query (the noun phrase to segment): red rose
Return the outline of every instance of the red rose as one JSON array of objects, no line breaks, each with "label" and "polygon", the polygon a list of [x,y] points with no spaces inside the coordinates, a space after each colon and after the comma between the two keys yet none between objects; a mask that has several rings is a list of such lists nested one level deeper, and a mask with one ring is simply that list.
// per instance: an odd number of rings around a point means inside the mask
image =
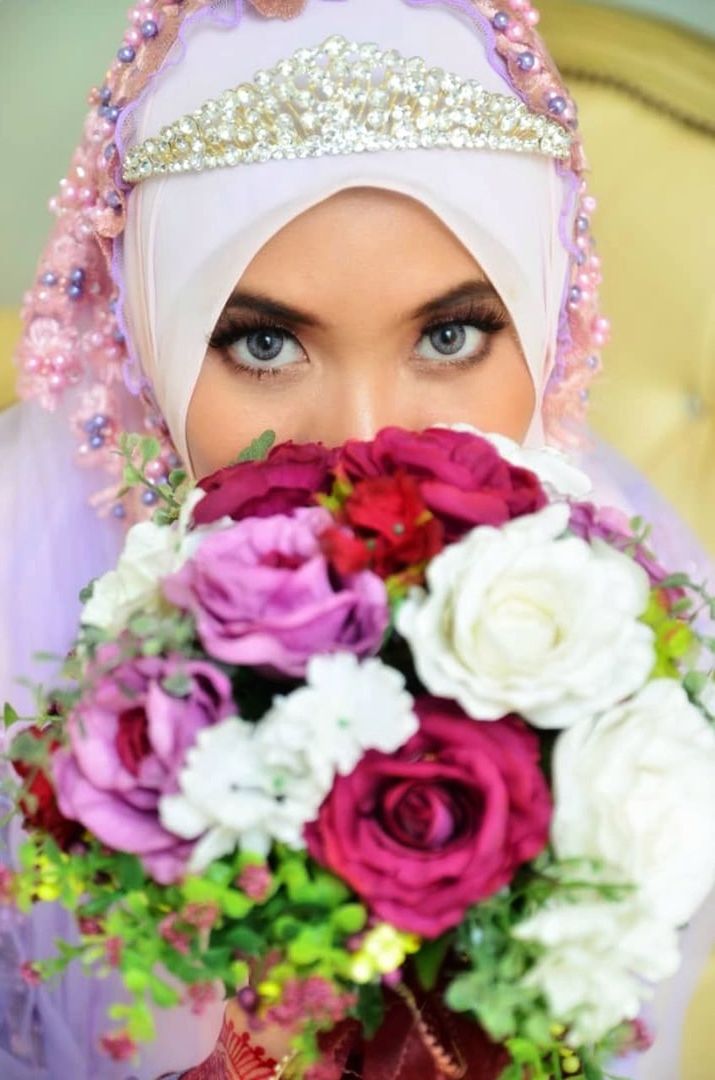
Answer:
[{"label": "red rose", "polygon": [[382,476],[358,482],[339,511],[339,520],[350,529],[334,528],[323,534],[323,545],[327,555],[339,573],[345,575],[369,568],[384,578],[424,565],[444,547],[444,526],[426,507],[415,479],[401,471],[393,476]]},{"label": "red rose", "polygon": [[433,939],[462,920],[466,910],[510,882],[518,866],[536,856],[547,843],[551,809],[550,793],[539,765],[538,736],[515,716],[492,722],[471,720],[452,702],[426,697],[415,703],[421,729],[393,755],[369,750],[351,774],[337,777],[316,821],[306,827],[306,841],[313,857],[349,883],[378,917],[402,929]]},{"label": "red rose", "polygon": [[[31,780],[25,788],[25,795],[20,799],[19,804],[27,828],[39,830],[50,835],[62,850],[67,850],[84,834],[84,827],[78,822],[64,817],[59,810],[54,788],[46,774],[36,765],[16,760],[12,764],[22,780]],[[46,737],[42,730],[36,727],[28,727],[25,732],[40,741]],[[48,750],[51,754],[60,744],[56,739],[48,744]],[[26,798],[30,795],[32,803]]]},{"label": "red rose", "polygon": [[339,452],[337,470],[352,481],[404,472],[417,479],[420,495],[429,510],[446,525],[448,543],[455,540],[477,525],[498,526],[513,518],[536,511],[546,505],[547,498],[537,477],[528,470],[509,464],[487,440],[466,432],[432,428],[420,433],[411,432],[395,427],[388,427],[379,432],[373,441],[365,442],[350,440]]},{"label": "red rose", "polygon": [[264,461],[239,463],[220,470],[203,479],[199,485],[207,493],[194,510],[193,519],[196,525],[208,524],[224,516],[239,520],[249,517],[263,517],[290,512],[294,508],[315,505],[315,494],[329,492],[332,485],[331,467],[335,454],[320,444],[313,443],[299,444],[288,442],[274,447]]}]

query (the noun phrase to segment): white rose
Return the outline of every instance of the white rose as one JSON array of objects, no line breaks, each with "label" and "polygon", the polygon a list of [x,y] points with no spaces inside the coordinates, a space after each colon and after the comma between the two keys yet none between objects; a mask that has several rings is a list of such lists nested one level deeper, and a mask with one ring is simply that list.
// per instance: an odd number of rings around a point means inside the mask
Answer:
[{"label": "white rose", "polygon": [[691,704],[680,684],[667,678],[650,682],[638,695],[594,720],[577,724],[558,738],[553,761],[555,800],[552,840],[560,857],[581,856],[597,858],[639,887],[641,897],[657,915],[676,926],[687,923],[715,883],[715,732],[697,707]]},{"label": "white rose", "polygon": [[513,520],[501,528],[479,527],[438,555],[427,569],[428,590],[413,589],[398,611],[396,628],[409,641],[420,680],[433,694],[454,699],[475,719],[493,720],[515,711],[540,728],[562,728],[608,707],[642,687],[654,663],[653,632],[638,620],[648,602],[649,584],[646,572],[630,559],[597,540],[592,543],[564,534],[570,512],[566,504],[554,504],[535,514]]},{"label": "white rose", "polygon": [[189,495],[183,506],[178,520],[170,526],[144,522],[135,525],[129,530],[116,569],[110,571],[94,582],[92,596],[84,606],[80,620],[82,624],[96,627],[115,637],[124,629],[133,615],[139,612],[155,613],[161,610],[163,601],[159,585],[163,578],[179,570],[194,553],[207,534],[233,524],[228,517],[208,526],[188,531],[189,520],[194,508],[206,493],[196,488]]},{"label": "white rose", "polygon": [[159,805],[160,820],[167,830],[187,840],[198,840],[188,865],[191,872],[199,873],[215,860],[239,847],[254,854],[267,855],[274,839],[294,848],[303,848],[303,825],[316,817],[324,794],[299,767],[278,769],[270,768],[265,761],[265,746],[260,737],[259,726],[236,718],[228,718],[199,732],[196,742],[187,752],[186,762],[179,776],[180,793],[162,796]]},{"label": "white rose", "polygon": [[524,984],[543,992],[554,1018],[570,1024],[569,1040],[574,1046],[599,1040],[622,1021],[637,1018],[643,999],[653,995],[644,980],[656,982],[673,975],[679,964],[677,933],[671,926],[655,918],[632,897],[616,902],[595,898],[577,903],[555,902],[512,928],[513,937],[541,944],[546,950],[524,977]]},{"label": "white rose", "polygon": [[546,446],[535,448],[522,447],[519,443],[500,433],[484,432],[473,426],[465,423],[435,425],[480,436],[490,442],[504,459],[513,465],[527,469],[537,475],[549,494],[556,497],[582,499],[592,492],[592,483],[588,475],[576,466],[567,455],[555,448]]},{"label": "white rose", "polygon": [[260,723],[261,737],[266,747],[266,759],[270,765],[283,765],[300,760],[327,796],[337,773],[347,776],[369,748],[388,753],[400,748],[418,729],[419,724],[413,708],[413,697],[406,691],[404,675],[375,657],[361,662],[351,653],[339,653],[328,656],[316,656],[309,663],[306,675],[307,684],[288,695],[275,698],[271,709]]}]

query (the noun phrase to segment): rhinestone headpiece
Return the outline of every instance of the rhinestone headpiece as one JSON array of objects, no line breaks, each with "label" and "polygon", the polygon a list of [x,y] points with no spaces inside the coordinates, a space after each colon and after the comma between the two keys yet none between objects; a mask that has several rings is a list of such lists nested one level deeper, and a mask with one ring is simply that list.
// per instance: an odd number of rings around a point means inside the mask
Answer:
[{"label": "rhinestone headpiece", "polygon": [[131,184],[156,175],[266,161],[384,150],[440,147],[507,150],[536,153],[556,158],[569,157],[572,136],[559,122],[532,111],[516,97],[486,91],[479,83],[429,66],[421,57],[404,58],[397,50],[383,51],[374,43],[354,43],[336,34],[316,48],[301,48],[269,70],[257,70],[253,79],[210,100],[127,152],[123,167],[123,179]]}]

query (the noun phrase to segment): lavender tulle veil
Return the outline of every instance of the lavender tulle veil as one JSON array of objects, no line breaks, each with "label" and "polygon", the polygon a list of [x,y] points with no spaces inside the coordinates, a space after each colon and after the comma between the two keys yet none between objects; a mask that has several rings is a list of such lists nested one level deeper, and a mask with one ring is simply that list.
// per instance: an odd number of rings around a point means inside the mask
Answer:
[{"label": "lavender tulle veil", "polygon": [[[125,535],[126,517],[96,513],[97,471],[75,466],[78,397],[70,393],[49,412],[31,399],[0,413],[0,702],[11,700],[21,715],[32,713],[33,694],[18,678],[51,683],[53,662],[31,659],[38,650],[62,656],[70,646],[78,621],[80,588],[114,564]],[[99,1037],[107,1030],[106,1005],[121,993],[115,980],[90,979],[74,968],[54,984],[33,985],[22,977],[21,963],[52,953],[54,937],[72,935],[69,917],[56,905],[40,904],[24,919],[0,903],[0,1076],[6,1080],[150,1080],[166,1070],[190,1067],[207,1055],[216,1037],[221,1011],[218,1007],[197,1018],[186,1007],[157,1015],[159,1035],[138,1062],[113,1062],[99,1049]],[[547,282],[541,302],[520,307],[515,287],[512,309],[542,403],[548,396],[552,412],[568,411],[558,387],[547,396],[547,382],[558,370],[559,354],[584,352],[575,320],[567,325],[563,298],[567,259],[557,241],[578,211],[570,178],[548,178],[541,215],[551,214],[549,225],[528,256],[515,250],[515,235],[472,219],[471,247],[506,294],[514,283],[499,256],[510,245],[525,278]],[[135,344],[127,380],[137,379],[137,353],[157,384],[167,375],[169,359],[151,345],[179,299],[170,287],[172,260],[161,261],[160,231],[175,197],[174,214],[182,211],[180,186],[163,190],[157,208],[146,204],[134,214],[125,243],[112,236],[112,218],[102,234],[112,242],[113,272],[126,306],[119,311],[119,327]],[[713,575],[709,558],[675,513],[638,472],[608,446],[593,437],[579,456],[594,479],[598,497],[654,522],[654,541],[664,563],[705,578]],[[618,1064],[618,1074],[644,1080],[674,1080],[679,1074],[680,1039],[685,1008],[715,933],[715,899],[711,899],[683,937],[684,962],[680,972],[660,989],[646,1011],[659,1035],[650,1053]],[[184,8],[156,0],[156,12],[184,22],[166,67],[175,85],[181,86],[182,61],[198,41],[202,30],[226,41],[235,34],[236,47],[260,16],[238,0],[185,0]],[[496,46],[511,47],[488,30],[497,6],[481,0],[362,0],[362,12],[379,11],[384,32],[398,34],[422,7],[453,15],[463,35],[470,19],[483,34],[484,56],[501,81],[516,69],[516,59],[497,55]],[[425,200],[456,232],[469,219],[454,212],[460,202],[453,192],[441,205],[426,168],[417,187],[404,163],[383,166],[378,155],[366,162],[333,159],[322,194],[364,181],[389,186]],[[306,190],[305,198],[288,201],[297,173],[283,181],[274,168],[275,183],[260,212],[242,224],[242,266],[278,226],[318,198],[317,189]],[[321,22],[321,40],[334,30],[356,0],[309,0],[306,13],[295,21],[270,20],[260,31],[302,44],[301,26]],[[217,241],[208,220],[201,238],[209,247],[195,259],[218,276],[220,286],[207,291],[205,309],[187,313],[182,336],[209,329],[230,284],[226,262],[205,263]],[[170,372],[173,390],[158,394],[175,446],[182,450],[186,406],[197,373],[195,350],[192,370]],[[154,112],[128,109],[115,139],[120,143],[162,115],[161,83],[145,90]],[[161,275],[161,290],[152,279],[137,300],[135,273],[127,287],[126,275],[142,263],[142,273]],[[21,835],[16,825],[5,829],[2,859],[13,862]],[[209,178],[230,202],[231,169]],[[543,440],[543,410],[539,407],[529,435],[533,444]],[[127,401],[123,422],[133,415],[140,426],[142,413],[134,402]],[[313,184],[310,162],[270,164],[303,166],[304,184]],[[151,261],[147,261],[142,219],[153,239]],[[364,39],[377,38],[378,25],[370,24]],[[579,380],[571,377],[571,391],[578,393]],[[567,212],[559,214],[557,201],[562,199]]]}]

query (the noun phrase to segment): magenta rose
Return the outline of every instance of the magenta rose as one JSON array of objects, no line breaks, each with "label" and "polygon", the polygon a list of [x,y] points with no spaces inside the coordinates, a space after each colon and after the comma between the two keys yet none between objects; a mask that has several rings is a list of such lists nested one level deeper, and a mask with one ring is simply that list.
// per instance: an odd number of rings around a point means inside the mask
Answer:
[{"label": "magenta rose", "polygon": [[373,441],[350,440],[340,449],[336,469],[351,481],[403,472],[417,479],[420,494],[429,510],[446,525],[448,542],[456,540],[477,525],[498,526],[513,518],[536,511],[546,505],[547,498],[537,477],[529,470],[509,464],[487,440],[470,433],[434,427],[420,433],[406,431],[394,426],[380,431]]},{"label": "magenta rose", "polygon": [[205,538],[195,555],[175,574],[163,580],[162,587],[168,600],[195,615],[198,637],[209,655],[228,663],[262,668],[273,674],[301,677],[309,659],[316,654],[349,651],[361,657],[377,653],[389,621],[387,594],[382,580],[369,570],[342,577],[333,574],[322,549],[321,536],[334,522],[327,510],[317,507],[296,510],[293,516],[279,515],[267,518],[249,518]]},{"label": "magenta rose", "polygon": [[520,865],[540,854],[547,842],[551,811],[549,788],[539,766],[538,736],[515,716],[492,722],[481,722],[468,718],[454,703],[427,697],[415,703],[421,729],[401,748],[392,754],[369,750],[351,774],[337,777],[317,819],[304,830],[311,856],[349,883],[377,916],[402,929],[433,939],[462,920],[467,909],[507,885]]},{"label": "magenta rose", "polygon": [[332,486],[332,476],[330,471],[336,453],[317,443],[298,444],[287,442],[274,447],[264,461],[239,463],[222,469],[203,479],[199,485],[207,493],[194,510],[193,519],[195,524],[204,525],[226,516],[239,520],[249,517],[264,517],[287,513],[295,508],[315,505],[315,494],[329,492]]},{"label": "magenta rose", "polygon": [[[236,713],[228,677],[209,664],[180,657],[156,658],[141,657],[98,674],[93,686],[68,717],[69,746],[53,755],[53,776],[61,813],[82,824],[112,849],[137,854],[153,878],[165,884],[180,877],[193,846],[163,829],[157,812],[160,797],[179,791],[178,778],[188,749],[193,745],[200,730]],[[188,693],[177,697],[162,686],[169,677],[185,677]],[[112,645],[99,649],[98,664],[105,668],[116,648]]]}]

